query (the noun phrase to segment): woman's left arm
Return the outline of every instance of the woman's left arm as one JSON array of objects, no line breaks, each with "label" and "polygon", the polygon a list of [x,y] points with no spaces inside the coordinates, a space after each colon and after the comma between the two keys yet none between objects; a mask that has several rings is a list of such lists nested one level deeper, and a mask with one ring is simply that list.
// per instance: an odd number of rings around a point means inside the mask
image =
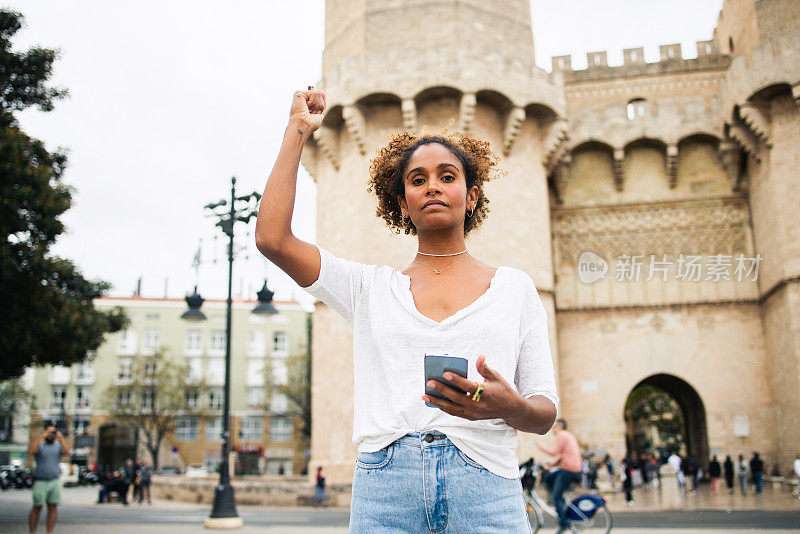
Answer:
[{"label": "woman's left arm", "polygon": [[477,383],[451,373],[445,373],[444,378],[466,392],[462,394],[442,383],[434,380],[428,381],[428,386],[446,396],[449,400],[441,399],[427,395],[423,396],[424,400],[439,407],[448,414],[470,420],[502,419],[515,429],[525,432],[544,434],[549,431],[556,418],[556,406],[547,397],[536,395],[525,398],[498,373],[485,364],[485,355],[480,355],[476,363],[476,368],[484,379],[484,390],[478,401],[471,400],[477,388]]}]

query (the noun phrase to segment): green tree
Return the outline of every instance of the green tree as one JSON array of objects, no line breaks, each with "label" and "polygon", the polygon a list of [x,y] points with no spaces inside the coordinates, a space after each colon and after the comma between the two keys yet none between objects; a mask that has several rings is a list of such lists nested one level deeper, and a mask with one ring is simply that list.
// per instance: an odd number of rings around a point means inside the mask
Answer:
[{"label": "green tree", "polygon": [[20,13],[0,8],[0,304],[0,380],[21,375],[25,367],[32,365],[61,364],[68,365],[84,360],[88,351],[98,349],[107,333],[126,327],[126,318],[121,308],[105,311],[96,311],[92,301],[112,287],[105,281],[87,281],[71,261],[49,254],[49,249],[65,228],[58,218],[71,207],[72,190],[60,180],[68,162],[62,151],[49,152],[42,142],[25,134],[13,113],[32,107],[46,112],[52,110],[55,102],[67,95],[66,90],[47,86],[57,54],[55,50],[36,47],[21,52],[13,51],[11,39],[22,28],[23,18]]},{"label": "green tree", "polygon": [[300,431],[305,439],[309,440],[311,431],[311,386],[309,378],[309,356],[305,353],[297,353],[286,358],[285,362],[287,370],[286,383],[276,383],[275,377],[271,376],[269,380],[270,389],[275,390],[283,394],[287,400],[287,415],[297,415],[300,419]]},{"label": "green tree", "polygon": [[203,401],[207,388],[200,382],[191,377],[187,366],[179,364],[164,356],[160,351],[151,356],[136,356],[131,358],[129,369],[105,390],[101,404],[115,422],[132,427],[137,431],[151,455],[154,470],[159,469],[158,452],[165,437],[175,431],[178,418],[182,416],[198,416],[203,414],[205,409]]}]

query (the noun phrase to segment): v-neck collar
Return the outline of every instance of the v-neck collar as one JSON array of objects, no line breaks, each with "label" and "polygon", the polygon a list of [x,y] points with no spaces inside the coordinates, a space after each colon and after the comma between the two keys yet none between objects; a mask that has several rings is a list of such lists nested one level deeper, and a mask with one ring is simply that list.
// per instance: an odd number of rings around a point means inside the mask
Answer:
[{"label": "v-neck collar", "polygon": [[484,292],[468,305],[458,310],[440,321],[436,321],[420,312],[415,303],[413,294],[411,291],[411,277],[395,269],[395,274],[400,278],[400,287],[398,288],[398,298],[408,312],[422,322],[431,326],[440,327],[448,325],[471,313],[475,310],[485,305],[496,290],[497,280],[501,272],[505,270],[505,266],[499,266],[490,280],[490,285]]}]

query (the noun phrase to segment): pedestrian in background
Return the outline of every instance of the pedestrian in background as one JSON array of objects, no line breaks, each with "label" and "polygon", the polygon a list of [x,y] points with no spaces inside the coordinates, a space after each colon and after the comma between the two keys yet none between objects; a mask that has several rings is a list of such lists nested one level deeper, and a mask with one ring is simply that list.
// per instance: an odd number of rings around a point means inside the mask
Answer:
[{"label": "pedestrian in background", "polygon": [[793,464],[793,468],[796,479],[797,486],[793,491],[793,495],[798,498],[800,498],[800,454],[797,454],[796,458]]},{"label": "pedestrian in background", "polygon": [[48,425],[42,435],[32,443],[26,454],[35,458],[35,467],[33,473],[34,482],[32,490],[33,505],[29,515],[29,531],[32,533],[36,531],[42,507],[47,503],[47,532],[52,534],[57,518],[57,507],[60,503],[62,483],[60,477],[60,460],[62,456],[69,456],[70,450],[63,437],[62,433],[52,425]]},{"label": "pedestrian in background", "polygon": [[609,480],[611,484],[612,489],[617,490],[618,486],[615,479],[615,473],[614,468],[613,461],[610,454],[606,454],[602,462],[606,469],[608,474]]},{"label": "pedestrian in background", "polygon": [[677,484],[680,491],[685,491],[685,477],[682,468],[682,459],[675,451],[668,457],[667,463],[672,467],[675,472]]},{"label": "pedestrian in background", "polygon": [[737,472],[739,480],[741,494],[743,495],[746,493],[749,470],[749,466],[744,457],[741,453],[738,457],[737,468]]},{"label": "pedestrian in background", "polygon": [[[551,456],[555,456],[554,460],[544,467],[549,471],[544,476],[543,480],[549,491],[558,514],[559,526],[559,532],[568,530],[569,525],[566,514],[566,506],[563,494],[569,487],[571,483],[578,481],[581,476],[581,458],[579,445],[576,436],[567,430],[567,422],[563,419],[558,419],[553,426],[552,430],[556,438],[555,446],[551,449],[544,447],[537,443],[539,449]],[[557,467],[558,469],[550,470]]]},{"label": "pedestrian in background", "polygon": [[763,484],[764,464],[758,452],[753,452],[753,455],[750,461],[750,471],[755,487],[756,494],[761,496],[763,488]]},{"label": "pedestrian in background", "polygon": [[658,485],[658,479],[660,476],[657,462],[654,456],[648,453],[644,458],[645,467],[644,472],[646,473],[647,483],[648,490],[654,490]]},{"label": "pedestrian in background", "polygon": [[124,488],[123,503],[124,505],[128,505],[128,495],[130,488],[133,484],[135,479],[135,467],[132,459],[127,459],[125,465],[121,470],[120,475],[122,482],[126,488]]},{"label": "pedestrian in background", "polygon": [[140,493],[141,477],[141,469],[143,465],[142,459],[137,459],[134,466],[133,487],[132,500],[137,500],[141,501],[139,498]]},{"label": "pedestrian in background", "polygon": [[723,465],[723,469],[726,482],[727,489],[729,494],[734,494],[734,465],[730,455],[727,455],[725,461]]},{"label": "pedestrian in background", "polygon": [[139,469],[138,480],[139,478],[138,497],[138,501],[141,506],[144,499],[144,495],[146,494],[148,504],[152,504],[151,499],[150,487],[151,481],[151,476],[152,472],[149,461],[143,461]]},{"label": "pedestrian in background", "polygon": [[623,488],[625,492],[625,498],[627,506],[631,506],[634,504],[633,497],[633,475],[634,471],[633,462],[630,457],[625,457],[622,462],[621,475]]},{"label": "pedestrian in background", "polygon": [[588,485],[589,489],[598,489],[597,484],[598,473],[599,467],[596,456],[591,453],[588,462],[588,471],[587,475],[588,481]]},{"label": "pedestrian in background", "polygon": [[327,499],[326,490],[326,483],[322,468],[323,467],[318,467],[316,476],[315,495],[313,499],[313,505],[321,505],[325,503]]},{"label": "pedestrian in background", "polygon": [[718,495],[720,486],[721,466],[718,460],[716,455],[714,455],[709,463],[709,474],[711,485],[711,495]]}]

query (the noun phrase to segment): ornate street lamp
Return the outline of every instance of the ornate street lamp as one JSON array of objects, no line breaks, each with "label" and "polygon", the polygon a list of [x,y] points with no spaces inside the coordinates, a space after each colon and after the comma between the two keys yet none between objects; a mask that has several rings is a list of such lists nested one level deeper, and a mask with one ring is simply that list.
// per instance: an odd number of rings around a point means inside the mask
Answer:
[{"label": "ornate street lamp", "polygon": [[274,293],[268,289],[267,282],[266,279],[261,290],[257,292],[258,301],[258,305],[253,309],[251,313],[259,315],[273,315],[278,313],[278,311],[273,304]]},{"label": "ornate street lamp", "polygon": [[[240,528],[243,523],[236,510],[234,493],[230,478],[228,455],[230,448],[230,396],[232,317],[232,274],[234,255],[234,226],[237,221],[246,222],[257,215],[257,206],[251,206],[251,200],[259,201],[262,196],[255,192],[244,196],[236,197],[235,190],[236,179],[232,176],[230,202],[223,200],[203,206],[219,221],[216,223],[229,238],[228,249],[228,288],[226,314],[226,343],[222,441],[221,450],[220,480],[215,489],[213,507],[210,515],[205,522],[205,528]],[[203,320],[205,316],[200,309],[203,300],[195,289],[195,294],[185,297],[189,308],[181,317],[188,320]],[[229,210],[221,212],[213,211],[227,206]],[[237,204],[247,204],[237,210]]]},{"label": "ornate street lamp", "polygon": [[205,315],[200,309],[205,299],[197,292],[197,286],[195,286],[193,294],[189,295],[186,295],[185,299],[188,306],[188,309],[181,316],[182,319],[189,321],[202,321],[207,319]]}]

